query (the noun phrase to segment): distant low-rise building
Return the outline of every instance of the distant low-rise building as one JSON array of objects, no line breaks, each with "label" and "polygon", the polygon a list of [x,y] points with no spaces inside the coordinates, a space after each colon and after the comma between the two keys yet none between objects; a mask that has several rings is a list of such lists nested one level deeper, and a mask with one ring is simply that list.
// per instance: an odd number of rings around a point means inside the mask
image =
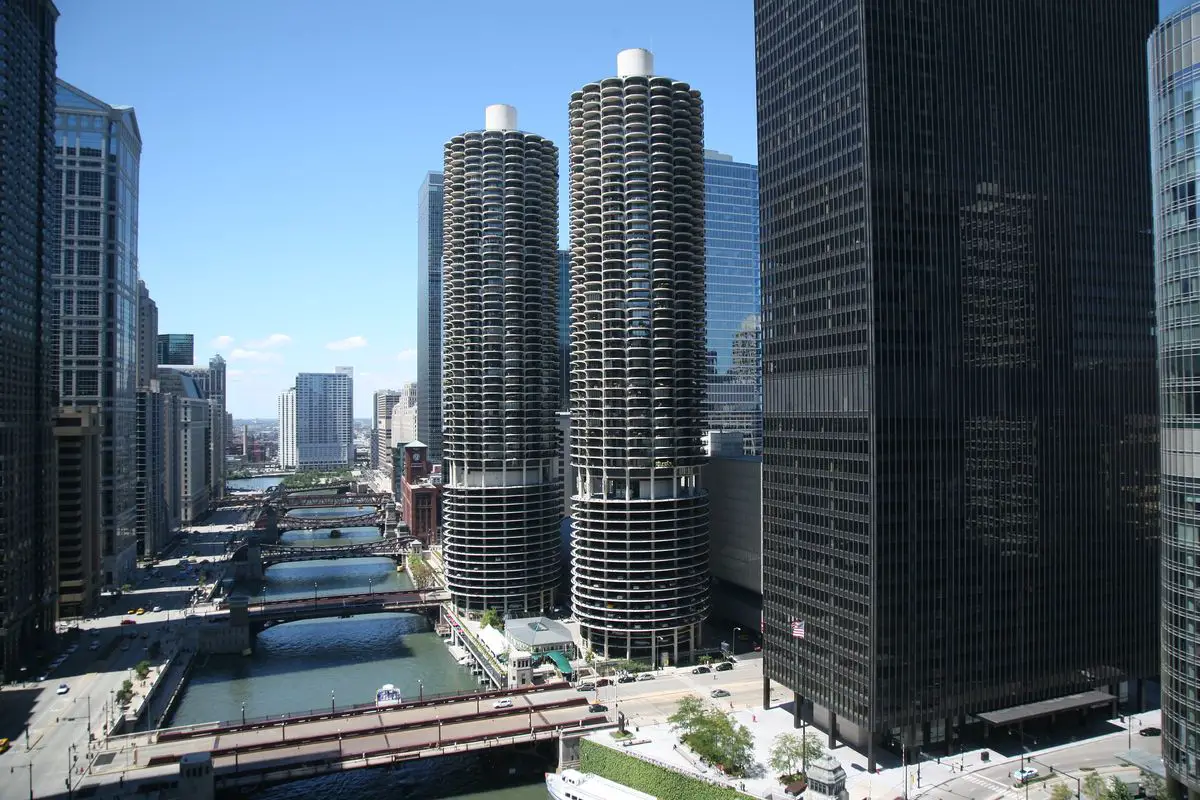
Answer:
[{"label": "distant low-rise building", "polygon": [[440,474],[435,474],[428,460],[428,448],[423,442],[414,441],[405,445],[400,452],[401,480],[400,484],[401,516],[414,537],[427,545],[436,543],[439,539],[441,508],[441,493]]}]

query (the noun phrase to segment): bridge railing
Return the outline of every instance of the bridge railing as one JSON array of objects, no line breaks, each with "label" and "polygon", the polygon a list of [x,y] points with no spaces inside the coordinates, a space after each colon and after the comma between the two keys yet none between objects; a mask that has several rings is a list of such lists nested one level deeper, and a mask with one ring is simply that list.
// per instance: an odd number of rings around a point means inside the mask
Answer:
[{"label": "bridge railing", "polygon": [[[218,731],[222,732],[305,722],[337,716],[353,716],[378,710],[374,702],[320,708],[273,715],[249,716],[242,720],[215,721],[162,729],[158,731],[157,741],[168,741],[192,735]],[[557,682],[535,686],[516,687],[511,689],[482,689],[477,692],[457,692],[427,693],[394,706],[387,706],[386,711],[405,710],[449,703],[476,700],[482,701],[498,697],[509,697],[564,689],[570,687],[567,683]],[[147,736],[143,734],[128,734],[130,738]]]}]

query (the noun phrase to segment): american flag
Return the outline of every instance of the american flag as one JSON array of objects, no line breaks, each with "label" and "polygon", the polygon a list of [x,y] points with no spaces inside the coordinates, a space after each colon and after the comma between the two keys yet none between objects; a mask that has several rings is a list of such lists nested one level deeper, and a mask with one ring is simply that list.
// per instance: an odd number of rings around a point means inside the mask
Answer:
[{"label": "american flag", "polygon": [[792,636],[801,639],[805,638],[805,622],[801,620],[792,621]]}]

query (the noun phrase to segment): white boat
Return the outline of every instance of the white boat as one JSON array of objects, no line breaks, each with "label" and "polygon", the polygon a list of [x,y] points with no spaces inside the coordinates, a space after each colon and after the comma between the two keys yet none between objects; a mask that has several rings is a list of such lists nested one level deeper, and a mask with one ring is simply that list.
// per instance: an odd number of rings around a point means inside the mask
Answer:
[{"label": "white boat", "polygon": [[395,706],[399,705],[402,701],[402,697],[400,691],[392,684],[385,684],[376,692],[376,706],[379,708]]},{"label": "white boat", "polygon": [[625,786],[599,776],[583,773],[573,769],[565,769],[558,773],[546,773],[546,785],[551,798],[558,800],[656,800],[655,796]]}]

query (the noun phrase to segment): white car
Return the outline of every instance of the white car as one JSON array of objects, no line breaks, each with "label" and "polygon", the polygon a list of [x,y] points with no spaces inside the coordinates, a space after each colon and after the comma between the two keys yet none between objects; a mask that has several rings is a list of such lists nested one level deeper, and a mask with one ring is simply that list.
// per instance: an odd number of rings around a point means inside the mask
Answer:
[{"label": "white car", "polygon": [[161,606],[155,606],[152,608],[152,612],[160,612],[163,610]]},{"label": "white car", "polygon": [[66,683],[62,683],[58,685],[56,692],[57,695],[66,695],[69,691],[69,687]]},{"label": "white car", "polygon": [[1020,783],[1027,782],[1038,775],[1038,770],[1031,767],[1025,767],[1012,771],[1011,776],[1014,780]]},{"label": "white car", "polygon": [[638,682],[654,680],[655,676],[651,673],[643,673],[638,675],[636,679]]},{"label": "white car", "polygon": [[496,701],[492,704],[494,709],[512,708],[514,704],[512,699],[508,698],[504,698]]}]

